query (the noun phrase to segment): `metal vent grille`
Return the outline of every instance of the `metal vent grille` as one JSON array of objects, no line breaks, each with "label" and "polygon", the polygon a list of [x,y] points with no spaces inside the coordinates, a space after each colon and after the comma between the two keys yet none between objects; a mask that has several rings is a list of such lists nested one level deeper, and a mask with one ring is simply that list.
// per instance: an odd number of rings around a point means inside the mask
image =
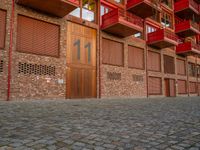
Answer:
[{"label": "metal vent grille", "polygon": [[111,72],[107,72],[107,79],[112,80],[121,80],[121,73]]},{"label": "metal vent grille", "polygon": [[132,75],[133,79],[133,81],[142,82],[143,82],[143,76],[139,75]]},{"label": "metal vent grille", "polygon": [[3,67],[4,63],[2,59],[0,62],[0,73],[4,72],[3,71]]},{"label": "metal vent grille", "polygon": [[55,70],[56,72],[55,66],[50,66],[38,64],[26,63],[19,62],[18,67],[18,73],[20,74],[29,75],[27,74],[32,75],[42,75],[55,76]]}]

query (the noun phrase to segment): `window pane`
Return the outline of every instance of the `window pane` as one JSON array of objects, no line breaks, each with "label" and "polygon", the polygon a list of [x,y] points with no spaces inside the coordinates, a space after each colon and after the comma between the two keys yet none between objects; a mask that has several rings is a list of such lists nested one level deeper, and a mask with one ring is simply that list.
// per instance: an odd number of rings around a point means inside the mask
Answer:
[{"label": "window pane", "polygon": [[80,8],[78,8],[76,9],[70,13],[70,15],[80,18]]},{"label": "window pane", "polygon": [[85,20],[93,22],[95,21],[95,17],[93,16],[95,16],[94,12],[88,10],[83,8],[82,13],[82,18]]},{"label": "window pane", "polygon": [[161,0],[161,4],[162,3],[166,5],[171,8],[172,8],[172,1],[170,0]]},{"label": "window pane", "polygon": [[105,7],[101,5],[101,15],[102,17],[105,13],[104,12]]},{"label": "window pane", "polygon": [[106,6],[101,5],[101,16],[102,16],[107,13],[109,12],[109,8],[105,7]]},{"label": "window pane", "polygon": [[135,36],[133,37],[140,38],[142,37],[142,34],[139,32],[133,35]]},{"label": "window pane", "polygon": [[96,1],[94,0],[83,0],[83,5],[82,14],[82,18],[88,21],[94,22],[95,20],[96,6]]},{"label": "window pane", "polygon": [[123,4],[123,0],[114,0],[115,2]]},{"label": "window pane", "polygon": [[172,16],[171,15],[166,13],[167,12],[164,12],[162,13],[161,24],[166,27],[172,28]]},{"label": "window pane", "polygon": [[149,26],[147,26],[147,33],[150,33],[156,31],[156,28]]}]

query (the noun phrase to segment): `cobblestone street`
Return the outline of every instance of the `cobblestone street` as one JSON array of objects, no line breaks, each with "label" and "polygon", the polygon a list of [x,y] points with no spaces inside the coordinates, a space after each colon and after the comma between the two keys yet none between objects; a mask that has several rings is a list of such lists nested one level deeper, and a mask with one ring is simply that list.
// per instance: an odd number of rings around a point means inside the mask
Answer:
[{"label": "cobblestone street", "polygon": [[112,100],[62,100],[58,101],[52,100],[34,101],[0,102],[0,150],[40,150],[44,149],[51,150],[57,149],[62,150],[72,149],[77,150],[81,149],[86,150],[90,149],[101,150],[115,149],[122,150],[141,150],[145,149],[156,150],[169,149],[178,150],[186,149],[193,150],[200,150],[200,97],[186,98],[182,98],[177,98],[148,99]]}]

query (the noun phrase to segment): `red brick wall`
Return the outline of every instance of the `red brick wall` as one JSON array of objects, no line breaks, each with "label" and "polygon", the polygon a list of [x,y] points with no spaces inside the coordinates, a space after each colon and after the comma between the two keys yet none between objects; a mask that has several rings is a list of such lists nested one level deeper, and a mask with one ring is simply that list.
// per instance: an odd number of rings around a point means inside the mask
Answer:
[{"label": "red brick wall", "polygon": [[[14,34],[13,49],[11,83],[11,99],[42,99],[51,98],[64,99],[66,95],[66,57],[67,23],[66,19],[61,19],[49,16],[35,11],[31,9],[16,5],[15,9],[14,26]],[[177,56],[175,50],[168,48],[160,50],[156,50],[148,47],[146,47],[145,41],[132,37],[124,38],[120,38],[107,34],[104,31],[97,35],[97,45],[97,96],[102,98],[125,97],[147,97],[147,80],[146,76],[160,77],[162,80],[162,95],[151,95],[151,97],[158,96],[165,97],[165,87],[164,78],[169,78],[175,80],[176,95],[178,96],[177,84],[177,80],[187,80],[187,85],[190,82],[199,82],[200,78],[191,77],[187,77],[188,71],[186,66],[186,75],[177,75],[177,71],[176,58],[184,59],[186,62],[191,62],[200,64],[200,59],[196,59],[195,57],[188,57],[188,58]],[[58,58],[46,56],[42,56],[18,52],[16,51],[17,33],[17,14],[23,15],[47,22],[59,25],[60,27],[60,39],[59,43],[60,49],[59,48],[60,57]],[[0,73],[0,99],[6,99],[7,89],[8,60],[9,38],[10,33],[9,33],[11,10],[11,0],[0,0],[0,9],[3,9],[7,11],[6,22],[6,33],[5,48],[0,50],[0,56],[4,61],[4,69],[3,73]],[[120,67],[102,63],[102,37],[123,43],[124,49],[124,66]],[[53,66],[56,68],[55,76],[38,75],[20,74],[18,72],[18,68],[19,62],[42,65]],[[144,59],[145,69],[128,68],[128,45],[138,47],[144,49]],[[161,72],[150,71],[146,71],[146,58],[148,49],[155,51],[161,54]],[[164,74],[163,56],[166,55],[174,57],[175,63],[175,74]],[[98,29],[97,25],[90,26]],[[189,87],[187,93],[183,95],[187,96],[189,92]],[[70,16],[66,18],[73,20]],[[87,21],[85,25],[90,25]],[[76,20],[76,22],[83,23],[77,20]],[[198,94],[190,94],[190,96]],[[63,80],[63,83],[59,82]]]},{"label": "red brick wall", "polygon": [[0,73],[0,100],[5,100],[7,97],[7,78],[8,68],[7,70],[8,66],[8,56],[9,42],[10,44],[9,40],[10,40],[8,35],[10,35],[10,17],[11,13],[10,15],[11,9],[11,1],[7,0],[0,0],[0,9],[5,10],[6,12],[6,34],[5,41],[4,46],[5,44],[4,48],[0,48],[0,60],[3,60],[3,72]]},{"label": "red brick wall", "polygon": [[[146,89],[146,71],[143,69],[139,69],[129,68],[128,65],[128,45],[135,46],[144,49],[145,56],[147,54],[146,53],[144,41],[134,38],[131,37],[122,39],[112,36],[109,35],[103,32],[101,32],[101,39],[104,38],[110,39],[115,41],[122,42],[124,45],[124,66],[120,66],[108,65],[102,63],[102,57],[101,58],[101,81],[100,85],[101,91],[101,97],[104,98],[127,97],[125,98],[132,97],[146,97],[147,94]],[[108,75],[109,73],[113,73],[111,74],[121,76],[120,80],[119,78],[114,80],[109,78]],[[146,62],[146,57],[144,57],[144,62]],[[102,56],[102,48],[101,49],[101,56]],[[102,45],[102,40],[101,43]],[[146,69],[146,64],[145,67]]]}]

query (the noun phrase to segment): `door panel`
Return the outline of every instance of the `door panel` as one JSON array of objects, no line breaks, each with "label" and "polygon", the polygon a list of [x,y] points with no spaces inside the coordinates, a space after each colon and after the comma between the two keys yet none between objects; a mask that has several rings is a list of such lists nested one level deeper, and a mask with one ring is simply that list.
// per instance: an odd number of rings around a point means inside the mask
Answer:
[{"label": "door panel", "polygon": [[170,97],[175,97],[176,96],[175,91],[175,80],[174,79],[170,79],[170,83],[169,81],[170,85]]},{"label": "door panel", "polygon": [[200,83],[198,83],[198,96],[200,96]]},{"label": "door panel", "polygon": [[82,70],[73,68],[72,70],[71,68],[70,81],[70,85],[71,91],[70,89],[71,93],[70,92],[71,97],[69,98],[80,98],[82,97],[82,93],[81,88],[82,90],[81,84],[82,86],[82,78],[81,80],[82,74]]},{"label": "door panel", "polygon": [[175,89],[175,80],[173,79],[165,79],[165,93],[166,97],[172,97],[176,96]]},{"label": "door panel", "polygon": [[96,81],[96,71],[91,69],[92,70],[86,69],[84,71],[84,76],[83,87],[84,85],[83,89],[83,93],[86,98],[91,98],[96,96],[96,87],[95,89]]},{"label": "door panel", "polygon": [[169,79],[165,79],[165,96],[168,97],[170,96],[170,90],[169,83]]},{"label": "door panel", "polygon": [[96,30],[76,24],[72,23],[68,23],[67,45],[67,77],[67,90],[66,92],[67,98],[89,98],[96,97]]}]

